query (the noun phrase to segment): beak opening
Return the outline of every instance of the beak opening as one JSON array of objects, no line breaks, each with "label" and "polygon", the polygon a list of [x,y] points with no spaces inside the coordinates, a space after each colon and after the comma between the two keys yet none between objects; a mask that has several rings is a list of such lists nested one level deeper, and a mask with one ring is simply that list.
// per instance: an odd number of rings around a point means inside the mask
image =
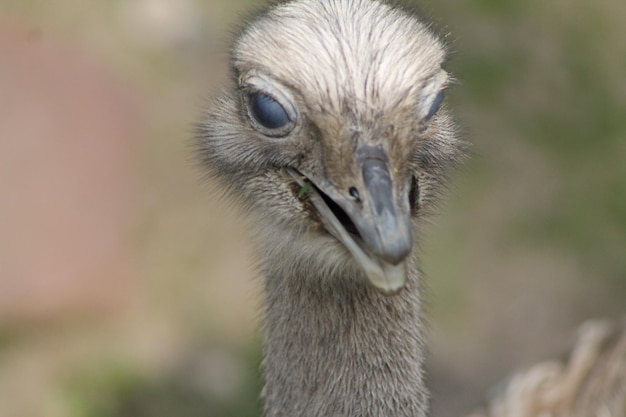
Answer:
[{"label": "beak opening", "polygon": [[307,187],[308,197],[317,210],[326,229],[343,244],[360,266],[371,285],[384,294],[391,295],[397,293],[406,285],[408,270],[407,266],[409,256],[412,251],[412,241],[410,211],[408,199],[408,194],[399,199],[395,198],[394,184],[383,153],[376,148],[374,152],[368,152],[357,157],[357,164],[362,175],[363,188],[359,190],[359,203],[344,196],[328,183],[319,182],[295,172],[291,175],[302,188]]}]

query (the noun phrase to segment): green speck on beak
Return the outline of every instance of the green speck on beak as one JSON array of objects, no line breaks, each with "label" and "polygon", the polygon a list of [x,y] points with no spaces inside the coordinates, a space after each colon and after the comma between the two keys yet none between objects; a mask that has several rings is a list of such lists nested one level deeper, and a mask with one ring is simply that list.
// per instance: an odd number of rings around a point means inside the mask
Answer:
[{"label": "green speck on beak", "polygon": [[310,188],[311,188],[312,185],[311,182],[307,181],[302,187],[298,193],[297,197],[300,199],[302,199]]}]

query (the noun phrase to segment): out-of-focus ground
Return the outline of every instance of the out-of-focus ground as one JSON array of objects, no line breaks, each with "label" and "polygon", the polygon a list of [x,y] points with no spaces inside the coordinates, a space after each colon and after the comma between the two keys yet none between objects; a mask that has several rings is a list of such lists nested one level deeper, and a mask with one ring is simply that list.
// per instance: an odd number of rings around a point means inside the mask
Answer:
[{"label": "out-of-focus ground", "polygon": [[[10,417],[258,416],[259,285],[245,226],[233,208],[218,200],[191,159],[192,126],[226,75],[226,51],[236,22],[259,3],[252,0],[71,0],[62,2],[9,0],[0,3],[0,415]],[[430,370],[436,416],[459,416],[479,403],[488,389],[514,369],[565,352],[579,322],[591,317],[623,315],[626,308],[626,47],[626,3],[620,0],[528,1],[524,2],[428,0],[419,4],[448,40],[453,57],[447,66],[461,82],[449,99],[473,145],[473,159],[457,178],[442,212],[422,238],[431,334]]]}]

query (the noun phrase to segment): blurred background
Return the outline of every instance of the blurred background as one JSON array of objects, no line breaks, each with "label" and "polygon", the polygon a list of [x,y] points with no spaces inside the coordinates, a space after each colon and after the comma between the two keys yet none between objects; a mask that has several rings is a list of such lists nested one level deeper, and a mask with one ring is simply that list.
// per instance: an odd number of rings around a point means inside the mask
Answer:
[{"label": "blurred background", "polygon": [[[226,77],[227,49],[238,21],[261,2],[250,0],[31,0],[0,1],[0,415],[8,417],[259,417],[259,282],[245,228],[236,211],[217,199],[191,158],[192,126]],[[515,1],[477,0],[423,0],[418,5],[443,33],[452,53],[447,67],[461,81],[449,97],[472,147],[472,159],[458,176],[441,213],[422,237],[431,351],[429,369],[436,417],[459,416],[480,404],[487,390],[515,369],[566,352],[578,324],[589,318],[621,316],[626,310],[626,42],[626,4],[623,0]]]}]

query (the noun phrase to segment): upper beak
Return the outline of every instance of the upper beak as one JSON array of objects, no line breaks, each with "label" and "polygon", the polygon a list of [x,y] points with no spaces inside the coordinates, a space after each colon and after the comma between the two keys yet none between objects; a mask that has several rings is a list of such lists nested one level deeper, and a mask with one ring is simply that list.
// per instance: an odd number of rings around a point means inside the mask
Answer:
[{"label": "upper beak", "polygon": [[[359,264],[371,284],[383,293],[390,294],[397,293],[407,282],[407,264],[409,255],[412,251],[412,240],[408,185],[393,177],[389,167],[388,157],[381,147],[366,145],[357,148],[356,163],[360,178],[356,178],[353,193],[338,190],[331,182],[321,178],[307,177],[316,186],[311,188],[310,199],[318,211],[328,231],[341,241]],[[348,216],[358,234],[346,229],[346,224],[338,218],[337,207],[332,207],[333,203]]]},{"label": "upper beak", "polygon": [[362,203],[362,210],[353,210],[352,217],[363,239],[365,245],[371,253],[380,259],[391,264],[396,265],[404,261],[412,249],[412,240],[408,191],[399,194],[400,184],[394,184],[390,173],[386,156],[382,149],[374,147],[362,147],[357,152],[357,165],[361,170],[363,185],[363,196],[359,193]]}]

